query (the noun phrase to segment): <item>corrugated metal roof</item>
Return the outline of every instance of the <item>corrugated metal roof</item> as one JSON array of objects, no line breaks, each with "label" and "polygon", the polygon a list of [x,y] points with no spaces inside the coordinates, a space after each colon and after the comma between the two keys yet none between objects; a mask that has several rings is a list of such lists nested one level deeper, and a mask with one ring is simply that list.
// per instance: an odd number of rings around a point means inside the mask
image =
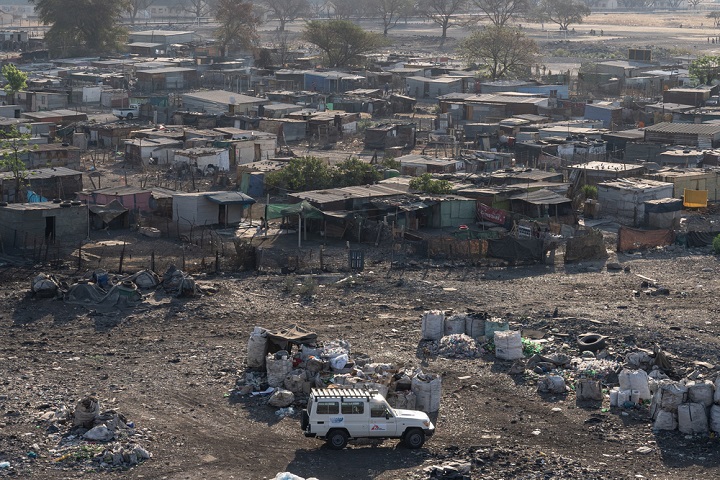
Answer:
[{"label": "corrugated metal roof", "polygon": [[554,204],[571,203],[570,199],[557,194],[547,189],[542,189],[530,192],[523,193],[510,197],[511,200],[522,200],[535,205],[547,205]]},{"label": "corrugated metal roof", "polygon": [[405,193],[403,189],[386,184],[382,185],[369,185],[310,191],[295,193],[288,196],[321,204],[358,198],[369,198],[395,195]]},{"label": "corrugated metal roof", "polygon": [[[81,172],[64,167],[55,167],[53,168],[49,168],[29,170],[26,172],[27,180],[40,179],[46,179],[56,177],[69,176],[82,175],[82,172]],[[0,172],[0,178],[6,179],[9,178],[14,178],[14,174],[11,172]]]},{"label": "corrugated metal roof", "polygon": [[644,128],[646,132],[662,133],[675,134],[675,133],[682,134],[715,135],[720,133],[720,124],[704,124],[663,122],[650,126]]},{"label": "corrugated metal roof", "polygon": [[247,205],[256,203],[256,200],[249,196],[240,192],[217,192],[203,195],[210,201],[221,205],[236,204]]},{"label": "corrugated metal roof", "polygon": [[[236,105],[245,104],[251,104],[268,102],[267,99],[239,94],[234,92],[219,90],[213,90],[211,91],[206,91],[186,93],[183,94],[183,100],[187,99],[201,101],[219,103],[217,104],[228,105],[232,104]],[[231,98],[234,98],[234,103],[231,103]]]},{"label": "corrugated metal roof", "polygon": [[597,185],[600,187],[604,187],[613,188],[621,190],[643,190],[667,187],[673,188],[673,184],[671,183],[641,178],[625,178],[615,180],[602,182]]}]

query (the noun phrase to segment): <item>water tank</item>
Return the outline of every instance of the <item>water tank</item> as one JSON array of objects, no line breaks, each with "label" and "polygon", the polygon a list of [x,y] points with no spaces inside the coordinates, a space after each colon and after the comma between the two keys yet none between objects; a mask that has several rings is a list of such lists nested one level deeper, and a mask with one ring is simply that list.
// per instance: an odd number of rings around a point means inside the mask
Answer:
[{"label": "water tank", "polygon": [[388,169],[384,171],[384,179],[393,178],[400,176],[400,172],[398,170],[394,169]]}]

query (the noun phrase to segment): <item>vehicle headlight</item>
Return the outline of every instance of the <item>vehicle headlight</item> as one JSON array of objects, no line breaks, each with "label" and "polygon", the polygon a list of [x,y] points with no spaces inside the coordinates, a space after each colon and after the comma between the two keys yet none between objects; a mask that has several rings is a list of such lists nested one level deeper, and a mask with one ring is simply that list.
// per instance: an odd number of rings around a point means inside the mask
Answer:
[{"label": "vehicle headlight", "polygon": [[427,421],[423,421],[423,425],[426,427],[430,427],[431,423],[428,419]]}]

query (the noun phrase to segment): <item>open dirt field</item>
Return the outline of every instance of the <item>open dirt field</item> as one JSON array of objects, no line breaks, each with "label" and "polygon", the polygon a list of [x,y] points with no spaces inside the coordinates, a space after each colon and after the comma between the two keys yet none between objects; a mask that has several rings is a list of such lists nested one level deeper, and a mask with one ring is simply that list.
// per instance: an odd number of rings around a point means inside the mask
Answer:
[{"label": "open dirt field", "polygon": [[[549,340],[544,351],[576,354],[575,335],[593,330],[609,336],[609,358],[619,358],[636,347],[659,345],[671,356],[672,367],[678,378],[696,370],[701,378],[714,378],[719,368],[717,311],[711,299],[720,291],[717,260],[702,250],[621,256],[618,260],[631,272],[608,273],[602,262],[573,265],[498,268],[444,267],[393,270],[380,258],[353,282],[333,283],[344,274],[320,277],[312,296],[292,294],[283,275],[222,275],[204,280],[220,288],[216,295],[184,300],[156,292],[135,310],[102,312],[28,296],[26,278],[2,284],[3,311],[0,317],[0,361],[3,367],[0,396],[0,459],[11,463],[0,475],[21,478],[108,478],[94,469],[98,464],[84,459],[56,461],[58,445],[71,426],[60,424],[56,433],[39,417],[64,405],[70,407],[88,392],[96,394],[104,410],[113,408],[135,424],[135,440],[153,454],[153,458],[121,475],[125,477],[176,479],[215,478],[264,479],[286,470],[323,480],[427,478],[421,468],[452,459],[472,461],[472,478],[710,478],[720,475],[718,440],[711,437],[652,432],[646,408],[624,411],[576,404],[573,393],[551,396],[537,394],[535,374],[509,375],[510,362],[497,362],[490,353],[475,359],[428,358],[419,347],[421,311],[434,308],[486,312],[510,320],[512,326],[543,330]],[[323,342],[340,338],[351,342],[353,353],[365,353],[379,362],[418,367],[443,376],[443,392],[436,433],[420,451],[407,450],[390,441],[377,445],[353,445],[340,453],[327,449],[321,441],[302,437],[298,414],[279,419],[263,399],[230,395],[243,371],[247,338],[253,326],[282,327],[294,322],[316,331]],[[641,292],[638,273],[659,280],[671,294],[653,297]],[[637,453],[639,447],[649,447],[649,453]]]}]

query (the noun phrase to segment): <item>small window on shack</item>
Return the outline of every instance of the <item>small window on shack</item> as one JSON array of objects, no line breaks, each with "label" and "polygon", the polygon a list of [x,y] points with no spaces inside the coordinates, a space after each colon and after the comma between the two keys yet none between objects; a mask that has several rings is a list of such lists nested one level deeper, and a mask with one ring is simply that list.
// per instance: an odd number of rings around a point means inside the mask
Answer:
[{"label": "small window on shack", "polygon": [[338,402],[319,402],[317,406],[317,411],[316,409],[317,414],[339,414],[339,406]]},{"label": "small window on shack", "polygon": [[342,414],[364,414],[364,402],[360,401],[346,401],[342,403]]}]

